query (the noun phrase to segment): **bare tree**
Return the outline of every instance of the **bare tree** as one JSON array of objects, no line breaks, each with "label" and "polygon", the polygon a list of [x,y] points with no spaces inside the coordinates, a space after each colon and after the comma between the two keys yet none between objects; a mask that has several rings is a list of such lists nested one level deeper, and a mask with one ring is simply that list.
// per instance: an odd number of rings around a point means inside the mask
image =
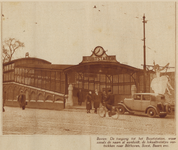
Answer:
[{"label": "bare tree", "polygon": [[25,47],[24,43],[23,43],[18,40],[14,38],[10,38],[6,40],[5,40],[3,44],[3,53],[2,55],[3,59],[3,63],[8,62],[12,60],[12,57],[16,50],[18,50],[21,46],[21,48]]}]

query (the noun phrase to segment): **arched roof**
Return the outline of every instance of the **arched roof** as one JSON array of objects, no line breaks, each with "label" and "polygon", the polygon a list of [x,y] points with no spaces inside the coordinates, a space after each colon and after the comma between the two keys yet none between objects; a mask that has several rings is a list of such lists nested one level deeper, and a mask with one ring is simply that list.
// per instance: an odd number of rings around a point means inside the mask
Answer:
[{"label": "arched roof", "polygon": [[75,72],[92,73],[98,73],[111,74],[115,75],[113,74],[131,73],[138,72],[143,72],[143,70],[141,69],[136,68],[128,65],[122,64],[118,62],[91,62],[87,63],[81,63],[77,65],[69,67],[65,69],[64,70],[65,73]]},{"label": "arched roof", "polygon": [[22,58],[13,60],[9,62],[4,63],[3,65],[6,65],[14,63],[17,64],[50,64],[52,63],[43,59],[33,57],[29,57],[27,58]]}]

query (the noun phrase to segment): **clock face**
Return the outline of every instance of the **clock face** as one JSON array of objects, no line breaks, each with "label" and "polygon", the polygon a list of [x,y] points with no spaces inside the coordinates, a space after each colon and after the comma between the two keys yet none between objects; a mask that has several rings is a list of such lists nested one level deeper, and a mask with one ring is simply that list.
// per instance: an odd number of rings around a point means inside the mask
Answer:
[{"label": "clock face", "polygon": [[101,46],[97,46],[94,50],[94,54],[97,56],[102,56],[104,54],[104,50]]}]

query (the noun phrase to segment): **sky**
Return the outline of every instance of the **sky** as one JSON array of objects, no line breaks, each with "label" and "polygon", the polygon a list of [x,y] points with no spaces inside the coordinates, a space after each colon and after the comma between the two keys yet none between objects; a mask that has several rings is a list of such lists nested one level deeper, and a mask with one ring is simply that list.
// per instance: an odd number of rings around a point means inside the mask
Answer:
[{"label": "sky", "polygon": [[84,1],[86,2],[2,2],[2,12],[4,16],[2,19],[2,39],[4,40],[8,38],[16,38],[25,44],[25,48],[21,48],[14,54],[14,59],[25,57],[25,53],[29,51],[30,57],[35,57],[47,60],[54,64],[79,64],[82,60],[82,56],[90,56],[96,46],[101,46],[106,50],[108,55],[115,55],[118,62],[127,64],[134,67],[142,68],[143,60],[143,15],[145,15],[147,22],[145,25],[146,45],[146,65],[153,65],[153,61],[154,61],[161,66],[165,66],[169,62],[171,67],[175,67],[175,2],[94,2],[90,2]]}]

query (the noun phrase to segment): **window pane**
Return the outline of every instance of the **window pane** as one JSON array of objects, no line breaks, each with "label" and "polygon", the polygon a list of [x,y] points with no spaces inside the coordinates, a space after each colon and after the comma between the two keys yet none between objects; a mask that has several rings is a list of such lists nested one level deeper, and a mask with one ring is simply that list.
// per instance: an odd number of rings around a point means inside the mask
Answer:
[{"label": "window pane", "polygon": [[141,95],[136,94],[135,96],[134,94],[134,100],[141,100]]},{"label": "window pane", "polygon": [[24,77],[22,75],[21,79],[21,83],[24,83]]},{"label": "window pane", "polygon": [[31,78],[30,81],[30,85],[34,86],[34,78]]},{"label": "window pane", "polygon": [[101,74],[100,75],[100,82],[105,82],[105,75]]},{"label": "window pane", "polygon": [[41,78],[41,71],[40,70],[36,70],[35,72],[35,76],[39,78]]},{"label": "window pane", "polygon": [[63,82],[61,82],[61,93],[64,93],[65,91],[65,83]]},{"label": "window pane", "polygon": [[95,81],[99,81],[100,77],[99,79],[99,74],[96,74]]},{"label": "window pane", "polygon": [[82,73],[78,73],[78,78],[79,80],[83,80],[83,74]]},{"label": "window pane", "polygon": [[119,94],[123,94],[123,85],[119,85]]},{"label": "window pane", "polygon": [[14,62],[12,65],[12,69],[14,69]]},{"label": "window pane", "polygon": [[150,95],[142,95],[142,100],[151,100],[151,99]]},{"label": "window pane", "polygon": [[56,72],[52,71],[51,74],[51,79],[53,79],[53,81],[56,77]]},{"label": "window pane", "polygon": [[84,80],[88,80],[88,76],[90,76],[88,74],[84,74]]},{"label": "window pane", "polygon": [[102,91],[106,88],[105,84],[100,84],[100,91]]},{"label": "window pane", "polygon": [[125,85],[124,88],[124,94],[130,94],[131,92],[130,85]]},{"label": "window pane", "polygon": [[20,84],[21,80],[20,76],[17,76],[17,82],[19,82]]},{"label": "window pane", "polygon": [[119,74],[119,82],[123,82],[123,74]]},{"label": "window pane", "polygon": [[14,74],[14,72],[12,72],[12,80],[14,80],[15,79]]},{"label": "window pane", "polygon": [[9,70],[13,69],[11,67],[11,63],[9,66]]},{"label": "window pane", "polygon": [[100,87],[99,84],[100,83],[95,83],[95,90],[96,88],[99,92],[100,90],[100,88],[98,87]]},{"label": "window pane", "polygon": [[55,87],[56,86],[55,82],[56,84],[55,80],[52,80],[51,83],[51,90],[54,91],[55,91]]},{"label": "window pane", "polygon": [[60,82],[56,82],[56,91],[59,92],[60,92]]},{"label": "window pane", "polygon": [[61,73],[61,81],[65,81],[65,74],[63,73]]},{"label": "window pane", "polygon": [[106,89],[111,89],[112,86],[110,85],[105,86],[108,88]]},{"label": "window pane", "polygon": [[113,94],[120,94],[118,93],[119,91],[118,86],[113,86]]},{"label": "window pane", "polygon": [[88,89],[88,82],[84,82],[84,89]]},{"label": "window pane", "polygon": [[40,89],[41,85],[41,79],[38,79],[38,86]]},{"label": "window pane", "polygon": [[61,72],[57,72],[56,76],[56,80],[60,80],[61,76]]},{"label": "window pane", "polygon": [[77,81],[74,85],[74,87],[78,88],[78,83]]},{"label": "window pane", "polygon": [[107,76],[107,83],[112,83],[112,76]]},{"label": "window pane", "polygon": [[46,79],[50,79],[51,75],[50,71],[46,71],[46,72],[45,76],[46,74]]},{"label": "window pane", "polygon": [[130,82],[130,75],[128,74],[124,74],[124,82]]},{"label": "window pane", "polygon": [[118,75],[113,75],[113,83],[118,83]]},{"label": "window pane", "polygon": [[[131,78],[131,82],[136,82],[133,80],[136,79],[136,73],[134,73]],[[133,78],[134,78],[135,79],[133,79]]]},{"label": "window pane", "polygon": [[46,82],[45,87],[47,90],[50,90],[50,80],[46,80],[45,84]]},{"label": "window pane", "polygon": [[95,78],[91,76],[89,76],[89,81],[94,81]]},{"label": "window pane", "polygon": [[94,83],[89,83],[89,90],[94,90]]},{"label": "window pane", "polygon": [[83,82],[79,81],[79,88],[82,88],[82,83]]},{"label": "window pane", "polygon": [[38,80],[38,79],[35,79],[35,85],[37,88]]},{"label": "window pane", "polygon": [[25,80],[25,84],[27,84],[28,86],[29,82],[29,78],[26,77]]}]

